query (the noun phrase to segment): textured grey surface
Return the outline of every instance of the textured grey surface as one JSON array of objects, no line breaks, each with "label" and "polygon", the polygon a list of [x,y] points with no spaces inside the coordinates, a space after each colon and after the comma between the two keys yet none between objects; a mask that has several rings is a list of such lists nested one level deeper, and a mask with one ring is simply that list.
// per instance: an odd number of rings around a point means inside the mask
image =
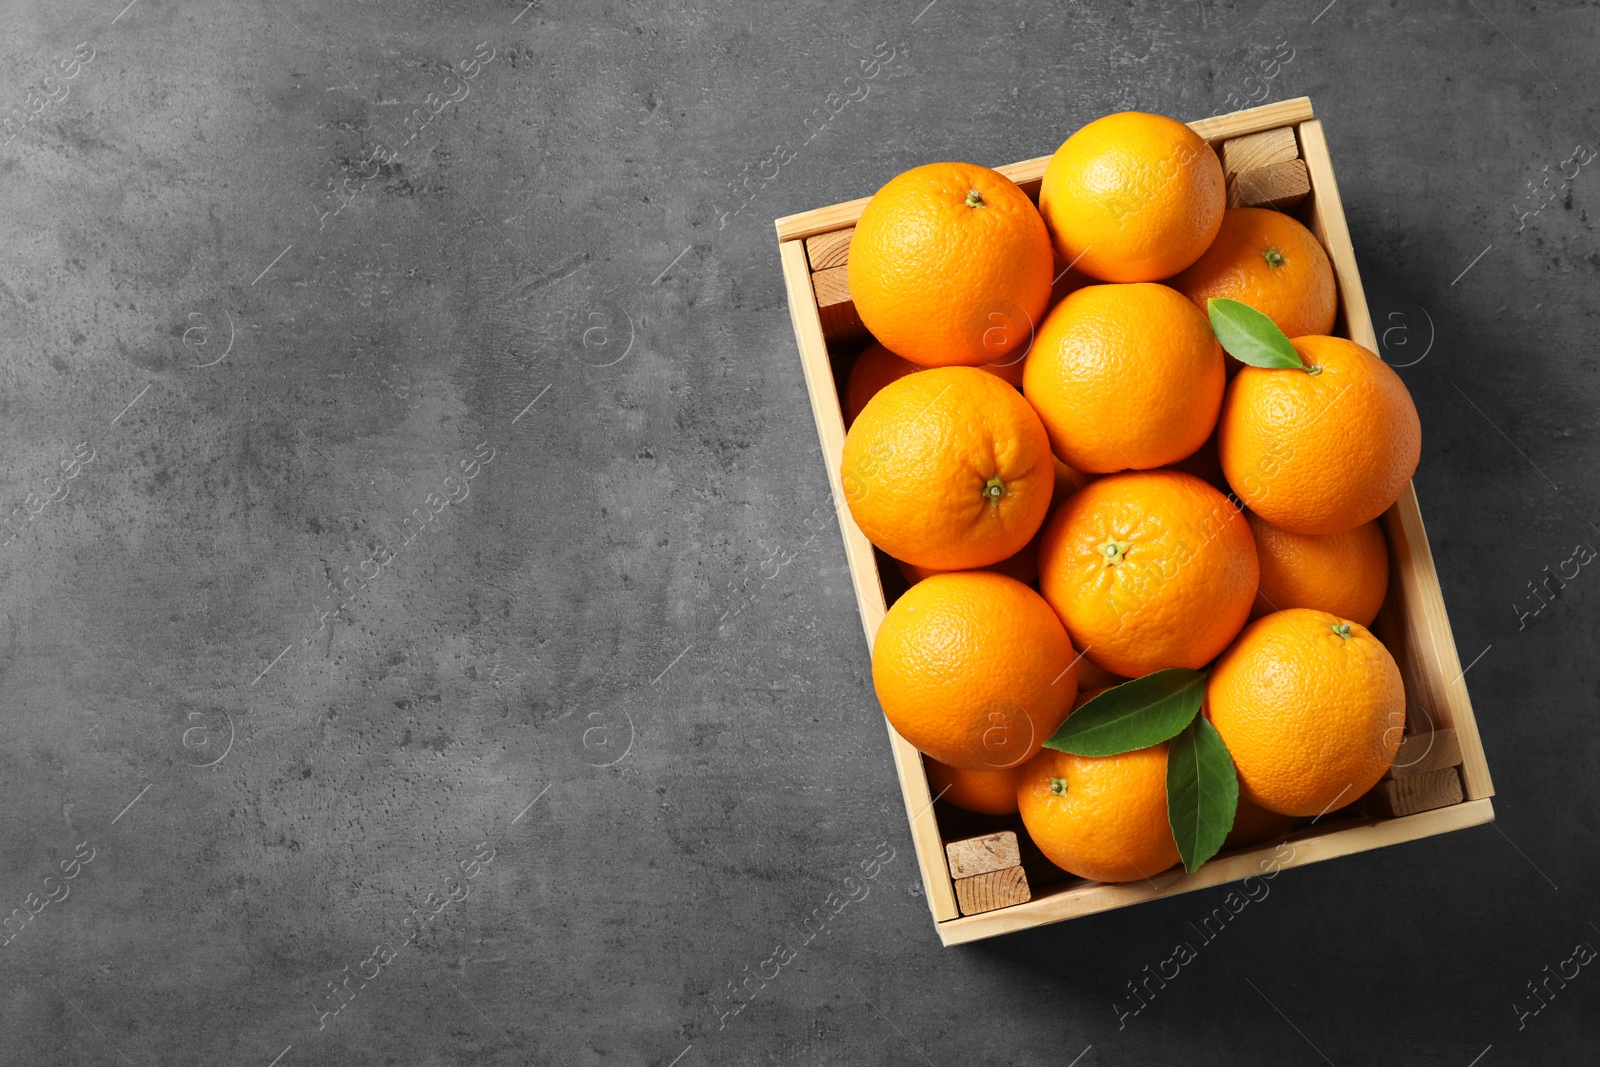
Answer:
[{"label": "textured grey surface", "polygon": [[[1596,533],[1597,167],[1584,165],[1537,215],[1529,187],[1600,139],[1595,5],[1506,3],[976,4],[415,3],[68,0],[4,5],[0,106],[39,114],[0,150],[1,485],[18,534],[0,552],[0,910],[46,906],[0,949],[0,1061],[9,1064],[996,1064],[1569,1063],[1592,1057],[1600,976],[1550,980],[1581,941],[1596,944],[1597,579],[1587,568],[1535,616],[1529,588]],[[1047,153],[1083,121],[1125,107],[1199,118],[1261,93],[1311,97],[1326,126],[1368,292],[1402,362],[1426,430],[1418,488],[1498,790],[1499,824],[1285,873],[1134,1016],[1126,985],[1162,963],[1224,895],[1207,891],[961,949],[939,948],[921,892],[787,316],[771,218],[868,193],[906,166],[951,157],[995,164]],[[820,907],[843,909],[771,979],[773,947]],[[391,561],[372,549],[455,495]],[[809,140],[803,120],[835,93],[857,96]],[[736,1015],[731,983],[770,976]],[[407,916],[440,907],[411,946]],[[344,1008],[329,984],[363,972]],[[875,78],[846,84],[881,43]]]}]

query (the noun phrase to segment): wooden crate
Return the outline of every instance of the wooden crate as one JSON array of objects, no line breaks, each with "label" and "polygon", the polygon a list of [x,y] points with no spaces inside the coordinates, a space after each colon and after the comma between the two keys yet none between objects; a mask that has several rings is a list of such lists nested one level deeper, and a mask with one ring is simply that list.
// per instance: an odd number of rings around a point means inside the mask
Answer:
[{"label": "wooden crate", "polygon": [[[1459,748],[1460,802],[1391,817],[1398,788],[1394,776],[1379,784],[1363,805],[1358,798],[1312,823],[1301,822],[1282,841],[1223,853],[1189,875],[1178,867],[1144,881],[1109,885],[1079,879],[1044,864],[1027,865],[1019,903],[976,914],[962,914],[946,857],[945,844],[1009,828],[1025,838],[1019,819],[984,819],[934,802],[920,753],[890,728],[889,735],[926,894],[939,936],[949,946],[1085,915],[1492,821],[1493,788],[1414,490],[1409,488],[1382,519],[1392,556],[1389,596],[1373,628],[1399,662],[1407,688],[1407,735],[1449,730]],[[873,547],[851,519],[839,475],[845,432],[840,397],[851,363],[867,339],[838,278],[847,259],[849,234],[870,197],[777,219],[776,226],[792,321],[867,641],[870,647],[892,597],[905,587],[892,564]],[[1328,252],[1340,287],[1337,332],[1377,352],[1378,348],[1322,129],[1305,97],[1190,123],[1220,155],[1265,169],[1229,175],[1230,197],[1258,195],[1305,222]],[[1048,156],[997,167],[1035,200]],[[1292,132],[1300,161],[1288,166],[1285,130]],[[808,242],[825,276],[814,285]],[[1404,782],[1401,799],[1421,795]],[[1223,152],[1223,142],[1251,138]],[[1429,795],[1455,797],[1456,791],[1434,790]],[[1308,189],[1296,196],[1296,181]]]}]

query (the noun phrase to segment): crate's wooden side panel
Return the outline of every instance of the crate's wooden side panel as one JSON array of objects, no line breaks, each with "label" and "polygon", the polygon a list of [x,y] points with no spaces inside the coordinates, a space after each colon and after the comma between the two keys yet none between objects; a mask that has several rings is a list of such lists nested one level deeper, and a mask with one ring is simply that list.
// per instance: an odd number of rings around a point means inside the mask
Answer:
[{"label": "crate's wooden side panel", "polygon": [[[780,254],[796,341],[864,629],[869,649],[887,609],[872,546],[853,521],[846,504],[840,472],[845,429],[816,301],[803,240],[781,241]],[[929,905],[936,922],[958,916],[959,912],[933,812],[931,794],[919,753],[890,728],[891,749],[911,824],[912,837]]]},{"label": "crate's wooden side panel", "polygon": [[1310,120],[1299,124],[1298,129],[1302,157],[1310,174],[1313,190],[1312,229],[1327,252],[1337,278],[1340,305],[1351,339],[1375,353],[1378,349],[1350,236],[1320,121]]},{"label": "crate's wooden side panel", "polygon": [[[1313,113],[1309,98],[1300,97],[1229,114],[1195,121],[1187,124],[1209,143],[1311,120]],[[775,223],[780,241],[805,238],[854,225],[871,198],[866,197],[777,219]],[[1050,157],[1043,156],[993,168],[1034,196]]]},{"label": "crate's wooden side panel", "polygon": [[944,858],[944,849],[933,808],[934,801],[919,751],[894,731],[885,720],[895,767],[904,800],[925,892],[935,921],[940,922],[957,917],[959,910],[954,885]]},{"label": "crate's wooden side panel", "polygon": [[1462,751],[1462,769],[1467,797],[1473,801],[1494,795],[1494,789],[1435,567],[1413,488],[1409,485],[1399,501],[1383,518],[1400,569],[1390,579],[1398,583],[1404,597],[1404,608],[1400,613],[1410,648],[1421,661],[1418,673],[1422,675],[1423,693],[1418,697],[1435,728],[1454,728]]},{"label": "crate's wooden side panel", "polygon": [[853,226],[857,221],[870,200],[869,196],[780,218],[775,221],[780,241],[801,239]]},{"label": "crate's wooden side panel", "polygon": [[1312,120],[1314,115],[1311,100],[1307,97],[1298,97],[1187,123],[1202,138],[1211,143]]},{"label": "crate's wooden side panel", "polygon": [[1394,506],[1379,520],[1385,528],[1389,566],[1390,584],[1383,604],[1371,628],[1396,660],[1401,671],[1406,693],[1406,733],[1411,736],[1430,732],[1438,726],[1426,704],[1426,659],[1413,648],[1404,616],[1404,594],[1396,577],[1402,565],[1396,547],[1399,539],[1386,531],[1398,512]]},{"label": "crate's wooden side panel", "polygon": [[[1466,795],[1472,801],[1492,796],[1494,790],[1414,489],[1410,485],[1382,519],[1392,548],[1391,596],[1399,594],[1399,609],[1391,618],[1405,630],[1399,646],[1410,659],[1407,682],[1419,684],[1421,691],[1410,695],[1436,726],[1455,729],[1461,744]],[[1375,352],[1379,347],[1368,310],[1321,123],[1314,120],[1300,123],[1298,130],[1302,152],[1313,180],[1313,230],[1328,252],[1339,282],[1341,308],[1351,339]]]},{"label": "crate's wooden side panel", "polygon": [[870,543],[854,523],[846,506],[840,471],[845,429],[803,243],[799,240],[783,241],[780,250],[790,310],[806,384],[866,636],[870,644],[887,609]]},{"label": "crate's wooden side panel", "polygon": [[1214,859],[1189,876],[1177,868],[1147,881],[1120,884],[1072,883],[1057,889],[1043,888],[1032,901],[992,912],[958,918],[938,924],[938,934],[946,947],[1245,879],[1275,874],[1274,861],[1283,870],[1486,823],[1493,820],[1492,801],[1480,799],[1401,818],[1366,821],[1327,832],[1292,833],[1285,843],[1263,846]]}]

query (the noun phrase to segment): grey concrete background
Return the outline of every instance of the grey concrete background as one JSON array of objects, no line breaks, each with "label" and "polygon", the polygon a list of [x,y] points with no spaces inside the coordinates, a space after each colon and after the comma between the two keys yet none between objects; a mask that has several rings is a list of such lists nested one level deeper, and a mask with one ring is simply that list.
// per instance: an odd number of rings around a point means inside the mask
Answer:
[{"label": "grey concrete background", "polygon": [[[1155,5],[951,0],[780,4],[71,0],[3,5],[0,91],[20,130],[0,151],[0,444],[8,542],[0,553],[0,913],[43,908],[0,948],[0,1061],[9,1064],[1003,1064],[1570,1063],[1593,1058],[1600,975],[1547,981],[1596,929],[1597,579],[1586,569],[1535,615],[1529,585],[1599,538],[1597,519],[1597,168],[1563,162],[1600,145],[1596,5],[1326,0]],[[1310,96],[1325,122],[1367,288],[1426,426],[1418,488],[1498,790],[1499,824],[1287,872],[1135,1016],[1127,993],[1222,897],[1211,890],[957,950],[939,948],[920,889],[788,320],[771,219],[864,194],[905,167],[948,157],[996,164],[1047,153],[1083,121],[1126,107],[1196,118],[1262,96]],[[833,892],[844,909],[735,1015],[731,993]],[[801,125],[881,43],[896,57],[814,138]],[[795,154],[746,208],[735,190],[782,142]],[[414,510],[430,519],[393,559],[372,556]]]}]

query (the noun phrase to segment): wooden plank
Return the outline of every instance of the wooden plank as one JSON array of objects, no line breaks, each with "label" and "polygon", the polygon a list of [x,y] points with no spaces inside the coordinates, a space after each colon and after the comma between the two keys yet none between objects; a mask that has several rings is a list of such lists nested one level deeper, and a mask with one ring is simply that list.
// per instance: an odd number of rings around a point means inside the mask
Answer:
[{"label": "wooden plank", "polygon": [[945,852],[952,878],[960,879],[997,871],[1022,864],[1017,834],[1008,830],[945,843]]},{"label": "wooden plank", "polygon": [[1337,280],[1339,301],[1351,339],[1374,352],[1378,351],[1376,335],[1373,330],[1349,232],[1320,121],[1312,120],[1300,124],[1297,129],[1313,194],[1311,229],[1329,255]]},{"label": "wooden plank", "polygon": [[960,910],[963,915],[975,915],[1026,902],[1031,899],[1031,891],[1022,866],[1019,865],[970,877],[960,878],[954,884]]},{"label": "wooden plank", "polygon": [[850,243],[853,237],[854,226],[817,235],[805,240],[808,261],[813,272],[835,267],[843,267],[847,262]]},{"label": "wooden plank", "polygon": [[1300,124],[1315,118],[1309,97],[1298,97],[1188,123],[1202,138],[1213,143],[1280,127]]},{"label": "wooden plank", "polygon": [[1432,710],[1430,718],[1435,728],[1449,728],[1455,731],[1460,749],[1467,798],[1477,800],[1494,795],[1494,789],[1424,527],[1412,485],[1382,519],[1399,565],[1391,569],[1391,583],[1396,587],[1404,605],[1399,613],[1416,661],[1416,672],[1422,692],[1416,695],[1417,704]]},{"label": "wooden plank", "polygon": [[870,200],[870,196],[775,219],[775,225],[780,241],[801,239],[853,226]]},{"label": "wooden plank", "polygon": [[1299,158],[1298,143],[1293,126],[1285,126],[1226,140],[1220,145],[1219,154],[1225,175],[1229,177],[1252,170]]},{"label": "wooden plank", "polygon": [[1406,816],[1461,803],[1463,792],[1458,767],[1450,766],[1442,769],[1380,781],[1361,801],[1361,811],[1369,816],[1390,817]]},{"label": "wooden plank", "polygon": [[903,797],[924,889],[935,923],[956,917],[958,909],[952,882],[942,858],[942,844],[933,807],[933,795],[924,771],[921,752],[894,731],[885,718],[893,761]]},{"label": "wooden plank", "polygon": [[[1313,112],[1309,98],[1301,97],[1188,123],[1202,138],[1212,143],[1280,127],[1303,123],[1313,118]],[[805,238],[855,225],[871,197],[858,199],[775,219],[776,232],[780,241]],[[994,168],[1033,195],[1051,157],[1047,155]]]},{"label": "wooden plank", "polygon": [[1292,211],[1310,193],[1310,183],[1305,163],[1297,158],[1237,174],[1227,181],[1227,204],[1228,208],[1249,207],[1262,207],[1285,212]]},{"label": "wooden plank", "polygon": [[1461,765],[1462,760],[1461,751],[1455,730],[1441,729],[1420,734],[1413,734],[1403,738],[1395,759],[1384,777],[1390,779],[1423,774]]},{"label": "wooden plank", "polygon": [[1179,868],[1155,876],[1149,881],[1107,884],[1078,880],[1043,889],[1030,901],[998,911],[939,922],[937,930],[943,945],[951,946],[1045,925],[1164,897],[1168,897],[1255,876],[1449,832],[1494,821],[1492,801],[1486,799],[1466,802],[1402,818],[1354,820],[1325,830],[1314,827],[1292,833],[1287,840],[1213,859],[1188,876]]},{"label": "wooden plank", "polygon": [[[798,349],[861,619],[869,649],[887,609],[872,545],[854,522],[847,506],[840,473],[845,429],[803,242],[795,240],[780,243],[780,256]],[[911,834],[930,910],[936,922],[953,919],[959,914],[953,887],[945,866],[932,797],[919,752],[890,728],[891,749],[911,829]]]},{"label": "wooden plank", "polygon": [[[1413,662],[1407,680],[1417,680],[1421,692],[1408,693],[1408,702],[1429,710],[1433,727],[1455,729],[1462,752],[1462,770],[1466,798],[1475,801],[1494,796],[1494,789],[1414,489],[1410,484],[1382,519],[1391,550],[1391,597],[1400,597],[1398,615]],[[1378,347],[1321,123],[1313,120],[1300,123],[1297,130],[1312,186],[1311,228],[1327,251],[1337,279],[1340,307],[1349,338],[1377,353]]]},{"label": "wooden plank", "polygon": [[[1409,646],[1410,637],[1403,617],[1403,592],[1392,582],[1384,602],[1371,629],[1394,657],[1401,671],[1406,694],[1406,734],[1431,733],[1436,725],[1431,713],[1422,703],[1420,697],[1426,691],[1423,673],[1428,669],[1425,659]],[[1390,574],[1397,574],[1399,566],[1395,559],[1393,539],[1386,537]]]}]

